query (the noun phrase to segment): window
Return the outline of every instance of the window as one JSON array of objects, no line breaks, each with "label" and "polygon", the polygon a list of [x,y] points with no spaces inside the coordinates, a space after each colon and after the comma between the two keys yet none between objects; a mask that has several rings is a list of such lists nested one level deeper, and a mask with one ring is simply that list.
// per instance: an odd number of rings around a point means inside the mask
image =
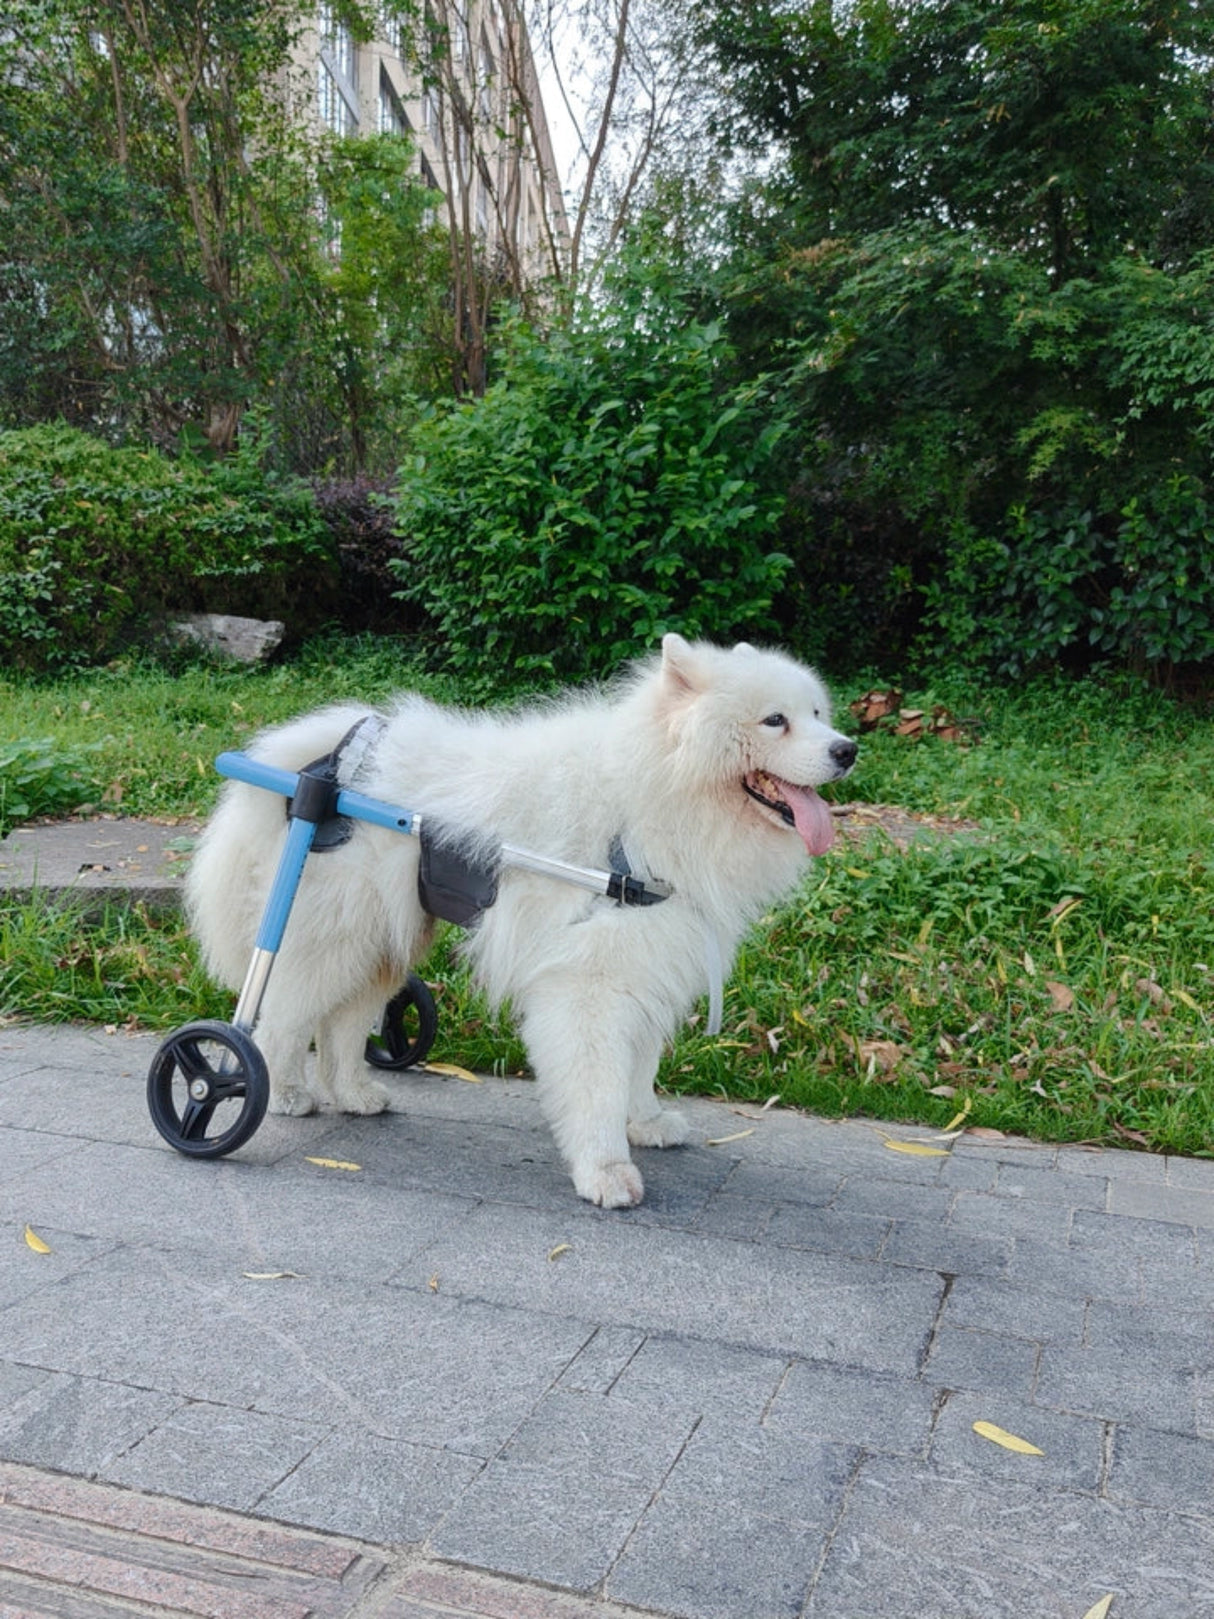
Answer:
[{"label": "window", "polygon": [[386,69],[381,62],[380,71],[379,120],[378,125],[381,134],[408,135],[411,131],[410,122]]},{"label": "window", "polygon": [[348,26],[337,21],[332,6],[327,1],[318,8],[317,29],[320,39],[320,57],[318,65],[318,85],[320,117],[325,126],[339,135],[349,135],[357,130],[359,121],[356,82],[356,53],[352,34]]}]

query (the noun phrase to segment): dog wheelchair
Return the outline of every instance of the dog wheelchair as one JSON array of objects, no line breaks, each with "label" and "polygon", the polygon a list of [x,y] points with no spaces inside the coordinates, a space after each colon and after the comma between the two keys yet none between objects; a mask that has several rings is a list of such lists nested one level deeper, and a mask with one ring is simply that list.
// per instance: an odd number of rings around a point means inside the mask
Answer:
[{"label": "dog wheelchair", "polygon": [[[223,752],[214,763],[219,774],[280,795],[285,801],[286,835],[260,923],[251,960],[230,1022],[208,1019],[184,1024],[167,1035],[152,1060],[147,1081],[147,1104],[154,1126],[168,1144],[185,1156],[211,1160],[235,1151],[253,1136],[266,1114],[270,1096],[269,1071],[253,1037],[273,965],[283,939],[307,859],[346,842],[360,821],[420,839],[419,894],[423,908],[436,917],[468,927],[496,900],[499,874],[504,867],[527,870],[580,886],[624,905],[651,905],[667,899],[672,891],[658,880],[633,876],[618,840],[609,855],[610,871],[577,866],[502,843],[487,857],[411,811],[342,787],[338,778],[342,751],[357,727],[330,754],[295,773],[262,763],[241,752]],[[382,1070],[403,1070],[423,1063],[437,1034],[438,1017],[433,995],[424,980],[412,972],[385,1006],[378,1029],[367,1036],[366,1062]]]}]

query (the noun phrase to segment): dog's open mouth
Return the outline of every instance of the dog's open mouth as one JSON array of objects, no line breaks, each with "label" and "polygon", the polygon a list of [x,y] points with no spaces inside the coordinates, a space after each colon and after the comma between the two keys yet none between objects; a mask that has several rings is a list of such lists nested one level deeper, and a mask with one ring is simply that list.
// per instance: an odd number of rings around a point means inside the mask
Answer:
[{"label": "dog's open mouth", "polygon": [[757,802],[780,817],[788,826],[796,829],[811,856],[824,854],[832,845],[835,834],[834,822],[827,805],[812,787],[793,784],[762,770],[756,770],[743,779],[744,790]]}]

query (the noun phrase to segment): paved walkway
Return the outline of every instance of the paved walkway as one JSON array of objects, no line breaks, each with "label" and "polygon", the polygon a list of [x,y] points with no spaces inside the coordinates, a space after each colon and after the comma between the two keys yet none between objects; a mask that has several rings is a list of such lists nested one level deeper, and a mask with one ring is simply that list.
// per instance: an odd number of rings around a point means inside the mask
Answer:
[{"label": "paved walkway", "polygon": [[[218,1619],[617,1619],[637,1613],[695,1619],[1059,1619],[1203,1619],[1214,1614],[1214,1162],[1040,1146],[968,1133],[955,1140],[698,1100],[688,1148],[642,1154],[648,1197],[637,1211],[597,1212],[575,1198],[525,1081],[402,1074],[397,1111],[376,1119],[268,1119],[244,1149],[222,1162],[187,1162],[154,1135],[142,1095],[156,1036],[15,1024],[0,1028],[0,1619],[205,1615]],[[976,1422],[1031,1443],[1034,1454],[1006,1448]]]},{"label": "paved walkway", "polygon": [[[376,1119],[270,1119],[232,1159],[194,1164],[162,1145],[147,1120],[142,1091],[155,1036],[9,1025],[0,1039],[0,1615],[244,1614],[604,1616],[620,1607],[697,1619],[994,1619],[1079,1619],[1110,1593],[1113,1619],[1190,1619],[1214,1613],[1214,1163],[1075,1149],[1057,1151],[970,1135],[942,1145],[917,1133],[697,1102],[690,1148],[644,1155],[648,1199],[638,1211],[605,1214],[575,1200],[525,1081],[401,1075],[399,1112]],[[1041,1455],[1015,1453],[974,1431],[984,1421],[1035,1444]],[[904,1153],[890,1138],[943,1148],[943,1157]]]}]

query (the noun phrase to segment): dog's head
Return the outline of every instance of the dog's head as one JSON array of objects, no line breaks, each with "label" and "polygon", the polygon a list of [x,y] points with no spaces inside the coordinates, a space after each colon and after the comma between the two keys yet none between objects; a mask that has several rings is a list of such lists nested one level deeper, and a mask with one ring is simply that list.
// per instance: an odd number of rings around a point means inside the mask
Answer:
[{"label": "dog's head", "polygon": [[834,822],[816,788],[848,775],[857,757],[857,743],[832,728],[830,699],[816,673],[782,653],[757,649],[743,642],[729,650],[668,634],[662,642],[661,676],[672,737],[678,742],[681,766],[711,780],[716,790],[737,794],[738,804],[773,828],[797,832],[811,856],[824,853],[834,839]]}]

